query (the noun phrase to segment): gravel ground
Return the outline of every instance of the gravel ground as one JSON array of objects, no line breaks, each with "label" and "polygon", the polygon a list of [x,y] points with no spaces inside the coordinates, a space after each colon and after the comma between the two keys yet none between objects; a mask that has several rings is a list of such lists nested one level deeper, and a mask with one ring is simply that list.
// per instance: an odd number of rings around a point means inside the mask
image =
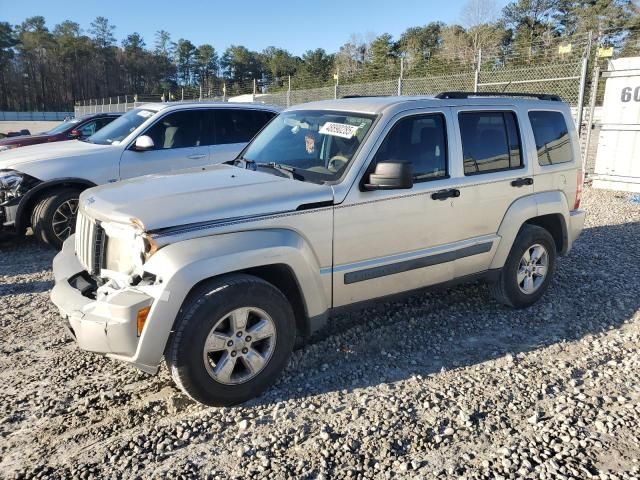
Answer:
[{"label": "gravel ground", "polygon": [[29,241],[0,248],[0,478],[303,478],[640,478],[640,205],[628,194],[587,189],[583,198],[588,214],[586,229],[570,255],[560,260],[554,282],[543,300],[528,310],[514,311],[491,301],[485,286],[478,284],[431,292],[333,319],[312,343],[297,351],[280,381],[268,393],[244,406],[233,408],[208,408],[189,402],[172,386],[166,369],[153,378],[112,360],[82,352],[64,336],[47,292],[53,283],[50,265],[54,252]]}]

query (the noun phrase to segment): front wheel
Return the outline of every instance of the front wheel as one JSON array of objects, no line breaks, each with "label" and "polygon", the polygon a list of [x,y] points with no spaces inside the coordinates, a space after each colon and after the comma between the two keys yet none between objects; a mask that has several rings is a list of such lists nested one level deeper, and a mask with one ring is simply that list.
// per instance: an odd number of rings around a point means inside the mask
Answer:
[{"label": "front wheel", "polygon": [[166,359],[174,381],[184,393],[196,401],[213,406],[230,406],[253,398],[273,384],[285,366],[293,348],[296,331],[294,315],[291,306],[280,290],[269,283],[251,275],[235,274],[210,281],[193,292],[180,310],[175,329],[167,350]]},{"label": "front wheel", "polygon": [[66,188],[48,193],[37,202],[32,212],[31,219],[31,224],[34,235],[38,240],[53,246],[58,249],[61,249],[63,243],[69,236],[75,232],[76,220],[79,202],[79,197],[80,193],[77,189]]},{"label": "front wheel", "polygon": [[546,229],[533,225],[524,225],[516,238],[508,257],[497,281],[490,286],[493,296],[501,303],[517,308],[522,308],[530,306],[542,297],[548,287],[554,272],[556,257],[556,249],[554,239]]}]

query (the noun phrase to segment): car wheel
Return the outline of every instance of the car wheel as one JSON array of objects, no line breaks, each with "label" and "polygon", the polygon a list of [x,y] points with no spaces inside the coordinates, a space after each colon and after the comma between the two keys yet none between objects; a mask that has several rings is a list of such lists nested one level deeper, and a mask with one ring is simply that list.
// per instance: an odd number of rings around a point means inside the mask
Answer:
[{"label": "car wheel", "polygon": [[181,390],[194,400],[212,406],[228,406],[241,403],[254,397],[272,385],[286,365],[294,344],[296,333],[294,314],[291,306],[281,291],[271,284],[253,276],[241,274],[233,274],[208,282],[190,295],[180,310],[165,356],[174,381]]},{"label": "car wheel", "polygon": [[31,221],[32,230],[36,239],[60,249],[63,243],[69,236],[75,232],[76,221],[80,192],[75,189],[63,189],[49,193],[40,199],[36,204],[32,212]]},{"label": "car wheel", "polygon": [[517,237],[497,281],[489,286],[494,297],[501,303],[517,308],[523,308],[532,305],[544,294],[548,287],[554,272],[556,257],[556,249],[554,239],[546,229],[533,225],[524,225]]}]

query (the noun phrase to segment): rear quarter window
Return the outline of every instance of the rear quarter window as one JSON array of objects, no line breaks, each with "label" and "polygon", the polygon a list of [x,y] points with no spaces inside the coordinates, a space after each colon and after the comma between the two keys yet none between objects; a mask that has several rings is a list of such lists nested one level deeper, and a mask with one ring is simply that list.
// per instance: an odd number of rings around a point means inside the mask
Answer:
[{"label": "rear quarter window", "polygon": [[548,111],[530,111],[528,114],[535,139],[539,165],[544,166],[573,162],[573,151],[570,136],[564,115],[560,112]]}]

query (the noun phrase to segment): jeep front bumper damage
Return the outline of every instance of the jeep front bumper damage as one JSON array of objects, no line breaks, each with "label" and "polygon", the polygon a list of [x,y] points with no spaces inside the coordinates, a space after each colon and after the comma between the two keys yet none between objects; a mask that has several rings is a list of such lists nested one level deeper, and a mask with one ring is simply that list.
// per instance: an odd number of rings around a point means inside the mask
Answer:
[{"label": "jeep front bumper damage", "polygon": [[83,268],[74,253],[73,236],[64,243],[62,251],[54,258],[53,267],[55,285],[51,293],[51,299],[58,308],[68,327],[80,347],[85,350],[116,357],[121,360],[127,361],[142,370],[154,374],[157,370],[157,366],[145,365],[133,360],[138,346],[139,339],[137,331],[137,314],[140,309],[152,305],[154,298],[142,292],[126,288],[112,294],[105,300],[98,301],[83,295],[80,286],[85,282],[78,282],[77,277],[83,274]]}]

